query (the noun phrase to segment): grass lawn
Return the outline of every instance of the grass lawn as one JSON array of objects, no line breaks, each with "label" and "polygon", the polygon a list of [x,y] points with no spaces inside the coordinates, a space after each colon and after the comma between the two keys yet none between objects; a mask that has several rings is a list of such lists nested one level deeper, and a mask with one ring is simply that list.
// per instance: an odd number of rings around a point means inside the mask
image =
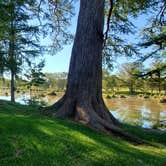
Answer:
[{"label": "grass lawn", "polygon": [[13,103],[0,100],[0,166],[105,166],[162,166],[166,166],[166,134],[146,133],[141,129],[137,127],[133,127],[128,125],[123,125],[126,129],[146,140],[153,145],[134,145],[119,138],[112,138],[94,131],[84,126],[75,124],[69,121],[45,118],[39,113],[35,107],[25,106],[18,104],[13,104]]}]

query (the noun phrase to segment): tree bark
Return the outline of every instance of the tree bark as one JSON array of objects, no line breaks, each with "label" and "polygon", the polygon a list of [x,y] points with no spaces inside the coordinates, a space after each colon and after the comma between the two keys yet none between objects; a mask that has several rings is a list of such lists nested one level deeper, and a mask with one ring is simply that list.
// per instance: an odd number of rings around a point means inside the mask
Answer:
[{"label": "tree bark", "polygon": [[10,1],[10,6],[11,4],[10,9],[11,18],[10,23],[10,30],[11,28],[9,35],[10,35],[9,38],[10,38],[9,45],[9,63],[8,61],[9,65],[8,63],[9,66],[8,67],[10,68],[11,80],[10,90],[11,94],[11,101],[14,102],[15,102],[15,69],[16,71],[15,65],[16,67],[15,63],[16,63],[15,53],[14,49],[15,51],[15,41],[14,43],[15,38],[14,25],[14,2],[12,1]]},{"label": "tree bark", "polygon": [[14,102],[15,102],[15,80],[14,82],[15,78],[14,74],[15,73],[11,72],[11,101]]},{"label": "tree bark", "polygon": [[56,103],[49,107],[45,108],[45,110],[53,110],[51,112],[53,117],[64,118],[70,118],[76,121],[87,125],[91,127],[96,130],[101,131],[110,135],[114,134],[119,135],[126,138],[130,140],[136,140],[132,136],[122,130],[118,121],[114,118],[105,105],[102,96],[102,58],[103,38],[104,16],[104,8],[105,0],[80,0],[80,8],[78,20],[77,25],[77,29],[71,56],[69,72],[68,77],[67,87],[65,95]]}]

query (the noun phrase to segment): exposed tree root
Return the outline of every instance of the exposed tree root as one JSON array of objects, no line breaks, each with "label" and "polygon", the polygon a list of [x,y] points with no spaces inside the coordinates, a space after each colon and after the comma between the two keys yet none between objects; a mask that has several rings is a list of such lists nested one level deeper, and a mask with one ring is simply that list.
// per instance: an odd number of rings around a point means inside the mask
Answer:
[{"label": "exposed tree root", "polygon": [[51,114],[52,117],[61,118],[68,118],[72,119],[77,122],[84,124],[100,132],[103,132],[109,135],[114,136],[118,136],[123,138],[129,141],[138,144],[140,144],[144,142],[140,139],[130,134],[123,129],[121,127],[120,123],[114,118],[105,105],[103,100],[102,98],[90,97],[87,98],[83,97],[75,97],[73,98],[64,96],[56,103],[51,106],[47,107],[43,109],[45,113],[50,112],[47,110],[50,110]]}]

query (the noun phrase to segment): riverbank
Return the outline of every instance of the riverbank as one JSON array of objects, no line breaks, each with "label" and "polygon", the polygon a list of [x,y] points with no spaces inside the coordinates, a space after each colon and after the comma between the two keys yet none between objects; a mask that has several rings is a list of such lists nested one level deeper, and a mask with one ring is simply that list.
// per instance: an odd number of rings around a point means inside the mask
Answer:
[{"label": "riverbank", "polygon": [[107,99],[117,98],[121,98],[136,97],[146,99],[153,99],[157,101],[162,103],[166,103],[166,93],[164,91],[160,93],[156,92],[152,93],[148,92],[136,92],[132,94],[128,91],[118,91],[120,92],[108,93],[103,93],[103,97]]},{"label": "riverbank", "polygon": [[138,165],[147,166],[161,166],[166,164],[166,134],[163,134],[151,132],[146,132],[140,128],[127,125],[124,125],[124,128],[141,138],[149,142],[152,146],[146,145],[134,145],[119,138],[112,138],[94,131],[84,126],[75,124],[69,121],[47,118],[41,115],[37,108],[13,103],[0,100],[0,123],[1,121],[0,130],[0,166],[27,166],[31,165],[56,166],[65,166],[63,165],[71,166],[75,165],[84,166],[92,165],[99,166],[124,166],[129,165],[140,166]]},{"label": "riverbank", "polygon": [[[107,106],[110,111],[115,117],[116,118],[121,121],[127,123],[134,125],[142,126],[144,128],[162,129],[166,130],[166,120],[165,122],[166,116],[166,103],[161,103],[159,99],[153,98],[145,98],[134,95],[130,95],[126,97],[122,96],[111,97],[113,98],[109,99],[107,99],[104,95],[104,100]],[[20,95],[22,94],[16,94],[16,102],[27,105],[43,105],[43,106],[47,105],[51,105],[61,98],[63,94],[61,93],[55,93],[58,95],[51,95],[52,93],[51,94],[44,96],[38,96],[34,97],[29,95],[30,94],[26,94]],[[10,96],[0,96],[0,99],[6,100],[10,101]]]}]

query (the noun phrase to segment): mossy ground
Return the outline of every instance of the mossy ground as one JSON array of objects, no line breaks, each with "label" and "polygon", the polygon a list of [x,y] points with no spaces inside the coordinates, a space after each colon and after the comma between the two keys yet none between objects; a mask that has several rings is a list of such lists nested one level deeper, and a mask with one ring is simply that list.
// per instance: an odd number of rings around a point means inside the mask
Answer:
[{"label": "mossy ground", "polygon": [[0,166],[106,166],[157,166],[166,166],[166,134],[161,134],[146,132],[140,128],[136,127],[132,127],[128,125],[123,126],[128,130],[152,144],[153,145],[134,145],[119,138],[112,138],[103,134],[97,133],[87,127],[73,123],[69,121],[47,118],[41,115],[37,108],[13,103],[4,101],[0,101]]}]

